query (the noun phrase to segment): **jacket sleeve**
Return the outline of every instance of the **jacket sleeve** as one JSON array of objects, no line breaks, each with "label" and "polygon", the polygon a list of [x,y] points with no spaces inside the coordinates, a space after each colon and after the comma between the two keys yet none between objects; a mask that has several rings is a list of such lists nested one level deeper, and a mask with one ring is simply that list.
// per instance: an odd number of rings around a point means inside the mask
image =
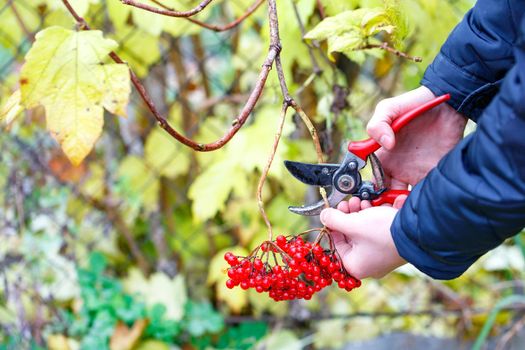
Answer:
[{"label": "jacket sleeve", "polygon": [[514,63],[512,48],[517,38],[516,30],[525,10],[525,2],[513,0],[504,1],[500,0],[479,0],[452,32],[431,65],[427,69],[423,78],[421,84],[427,87],[436,95],[450,93],[452,97],[449,104],[461,113],[475,121],[490,102],[499,89],[502,79]]},{"label": "jacket sleeve", "polygon": [[477,130],[454,148],[414,189],[392,224],[391,230],[394,241],[400,255],[423,272],[436,279],[451,279],[460,275],[481,256],[521,230],[525,225],[525,39],[525,19],[519,27],[521,34],[514,48],[515,63],[503,80],[501,90],[479,118]]}]

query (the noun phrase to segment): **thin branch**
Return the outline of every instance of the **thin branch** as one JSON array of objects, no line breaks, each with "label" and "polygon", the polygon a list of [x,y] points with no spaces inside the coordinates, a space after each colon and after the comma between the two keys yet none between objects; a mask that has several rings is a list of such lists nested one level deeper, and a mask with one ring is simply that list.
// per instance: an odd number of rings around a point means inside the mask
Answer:
[{"label": "thin branch", "polygon": [[[148,108],[154,116],[160,126],[174,138],[186,146],[200,152],[207,152],[216,150],[228,143],[244,124],[253,110],[261,95],[273,63],[281,50],[279,42],[272,37],[272,43],[262,67],[254,87],[246,103],[237,117],[233,120],[231,128],[219,139],[213,142],[207,144],[199,143],[188,138],[181,134],[172,127],[157,109],[147,91],[134,72],[130,68],[130,79]],[[77,22],[79,29],[84,30],[89,30],[90,28],[84,19],[78,15],[69,2],[69,0],[62,0],[67,9]],[[125,63],[115,52],[112,52],[108,55],[117,63]]]},{"label": "thin branch", "polygon": [[198,5],[194,8],[190,10],[186,11],[179,11],[163,9],[140,3],[134,0],[120,0],[123,4],[142,9],[149,12],[155,13],[161,15],[172,17],[185,17],[185,18],[193,16],[204,10],[211,2],[213,0],[204,0]]},{"label": "thin branch", "polygon": [[[209,24],[189,17],[184,17],[189,21],[204,28],[214,31],[219,32],[230,30],[236,27],[241,24],[244,20],[253,14],[260,6],[266,0],[256,0],[246,11],[246,12],[236,19],[229,23],[222,25]],[[167,6],[157,0],[151,0],[156,4],[166,10],[173,11],[175,10]]]},{"label": "thin branch", "polygon": [[28,28],[23,20],[14,3],[14,1],[10,1],[9,4],[14,15],[22,30],[28,38],[32,41],[34,40],[34,35]]},{"label": "thin branch", "polygon": [[324,163],[323,155],[318,135],[317,131],[310,119],[299,105],[294,101],[292,106],[300,117],[303,122],[306,126],[309,132],[315,147],[318,163]]},{"label": "thin branch", "polygon": [[252,4],[246,11],[246,12],[236,19],[231,22],[224,25],[218,25],[208,24],[192,18],[186,18],[191,22],[200,26],[214,31],[219,32],[230,30],[236,27],[241,24],[241,23],[255,12],[265,0],[258,0]]},{"label": "thin branch", "polygon": [[[291,96],[288,89],[281,60],[280,59],[280,55],[277,55],[275,62],[276,69],[281,89],[285,103],[292,107],[297,112],[308,129],[315,147],[318,160],[319,163],[324,163],[322,151],[317,132],[313,124],[306,114],[293,98]],[[268,0],[270,23],[270,33],[272,38],[280,44],[278,19],[275,0]],[[325,189],[321,187],[320,189],[320,193],[327,207],[329,207]]]},{"label": "thin branch", "polygon": [[522,330],[525,325],[525,316],[521,317],[519,321],[514,324],[511,329],[502,336],[498,342],[496,348],[496,350],[501,350],[508,349],[507,345],[513,337],[515,337],[517,333],[521,330]]},{"label": "thin branch", "polygon": [[286,113],[290,105],[286,102],[283,102],[278,127],[270,155],[268,158],[267,163],[262,173],[259,181],[256,196],[257,194],[257,198],[259,210],[268,228],[269,241],[273,241],[273,231],[272,226],[265,211],[264,207],[264,203],[262,197],[262,190],[268,175],[268,173],[272,164],[280,141],[284,124],[286,117]]},{"label": "thin branch", "polygon": [[326,16],[323,4],[322,4],[321,0],[316,0],[316,3],[319,14],[322,20],[323,19],[326,17]]},{"label": "thin branch", "polygon": [[316,75],[320,75],[322,73],[322,69],[320,68],[318,63],[314,55],[312,47],[308,44],[304,38],[306,34],[306,31],[297,6],[295,0],[290,0],[292,5],[297,22],[298,22],[303,42],[307,47],[311,62],[312,62],[313,69],[313,73]]},{"label": "thin branch", "polygon": [[398,50],[390,46],[389,46],[387,42],[384,42],[380,44],[368,44],[358,48],[355,50],[363,50],[372,49],[376,48],[384,50],[393,54],[399,57],[402,57],[406,59],[411,60],[415,62],[422,62],[422,58],[418,56],[412,56]]}]

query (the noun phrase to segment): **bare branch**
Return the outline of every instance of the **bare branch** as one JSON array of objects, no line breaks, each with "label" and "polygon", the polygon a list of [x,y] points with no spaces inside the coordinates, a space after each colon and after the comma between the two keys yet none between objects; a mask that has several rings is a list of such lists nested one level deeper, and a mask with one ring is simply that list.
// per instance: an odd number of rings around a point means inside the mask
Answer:
[{"label": "bare branch", "polygon": [[358,48],[355,50],[364,50],[377,48],[380,49],[387,51],[399,57],[402,57],[415,62],[422,62],[422,58],[418,56],[411,56],[406,53],[400,51],[390,46],[389,46],[387,42],[384,42],[380,44],[368,44]]},{"label": "bare branch", "polygon": [[149,12],[155,13],[161,15],[172,17],[189,17],[193,16],[202,11],[210,4],[212,0],[203,0],[199,5],[192,9],[187,11],[178,11],[158,8],[148,5],[140,3],[134,0],[120,0],[123,4],[142,9]]},{"label": "bare branch", "polygon": [[[222,25],[218,25],[210,24],[194,19],[190,17],[186,17],[186,21],[187,20],[195,24],[207,29],[218,32],[221,32],[233,29],[239,25],[247,18],[253,14],[260,6],[266,0],[256,0],[246,11],[246,12],[236,19],[229,23]],[[167,6],[157,0],[151,0],[156,4],[166,10],[175,11],[174,9]]]},{"label": "bare branch", "polygon": [[268,173],[273,162],[281,137],[284,124],[286,117],[286,113],[290,105],[286,102],[283,102],[277,132],[276,132],[272,150],[268,158],[267,163],[263,171],[259,180],[257,191],[257,198],[259,210],[268,228],[269,241],[273,241],[273,231],[272,226],[265,211],[264,207],[264,203],[262,197],[262,190],[268,175]]},{"label": "bare branch", "polygon": [[[261,95],[273,63],[280,52],[280,44],[272,37],[272,43],[254,87],[246,103],[237,117],[233,120],[231,128],[219,139],[213,142],[206,144],[196,142],[186,137],[173,128],[161,114],[157,109],[147,91],[134,72],[130,69],[131,80],[143,100],[154,116],[160,126],[174,138],[186,146],[197,151],[206,152],[217,150],[229,142],[244,124],[253,110]],[[84,19],[78,15],[70,4],[68,0],[62,0],[67,9],[75,19],[80,29],[85,30],[89,30],[90,28]],[[112,52],[108,55],[117,63],[125,63],[115,52]]]}]

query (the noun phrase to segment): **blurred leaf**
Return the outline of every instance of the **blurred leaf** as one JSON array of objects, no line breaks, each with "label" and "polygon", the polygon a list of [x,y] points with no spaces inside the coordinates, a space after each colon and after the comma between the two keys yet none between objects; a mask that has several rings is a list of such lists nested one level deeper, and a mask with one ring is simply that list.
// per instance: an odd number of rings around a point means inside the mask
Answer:
[{"label": "blurred leaf", "polygon": [[510,268],[518,271],[522,271],[525,267],[525,263],[524,258],[521,251],[519,247],[513,246],[502,245],[489,252],[483,259],[483,268],[488,271],[500,271],[505,270]]},{"label": "blurred leaf", "polygon": [[74,350],[70,347],[68,339],[65,335],[54,334],[47,337],[47,346],[49,350]]},{"label": "blurred leaf", "polygon": [[26,56],[26,62],[22,68],[20,80],[21,84],[22,104],[27,108],[33,108],[42,104],[46,110],[47,128],[60,144],[65,153],[74,165],[78,165],[89,153],[102,132],[103,120],[103,107],[112,113],[124,115],[130,92],[130,80],[127,66],[123,64],[104,64],[101,60],[117,47],[117,43],[108,39],[104,39],[101,31],[87,31],[77,32],[57,27],[50,27],[38,33],[34,44]]},{"label": "blurred leaf", "polygon": [[160,272],[154,273],[147,280],[138,269],[134,268],[129,271],[128,277],[123,282],[125,290],[131,293],[135,293],[141,296],[148,306],[152,307],[156,304],[162,304],[166,309],[166,317],[171,320],[177,321],[182,319],[187,298],[184,277],[178,274],[173,280],[166,275]]},{"label": "blurred leaf", "polygon": [[70,163],[63,153],[59,152],[54,152],[49,159],[48,164],[50,170],[56,177],[62,181],[67,182],[77,183],[83,178],[87,171],[87,165],[83,163],[77,166]]},{"label": "blurred leaf", "polygon": [[[159,38],[132,26],[124,26],[121,28],[117,28],[116,39],[120,44],[117,52],[122,59],[127,62],[133,71],[140,77],[144,77],[148,75],[150,66],[160,59]],[[143,55],[145,51],[148,55]]]},{"label": "blurred leaf", "polygon": [[252,349],[259,339],[260,339],[267,333],[268,327],[264,322],[251,322],[249,323],[242,323],[237,326],[231,326],[227,328],[225,333],[221,335],[217,347],[219,349],[234,349],[245,350]]},{"label": "blurred leaf", "polygon": [[[70,4],[78,14],[80,16],[84,16],[87,12],[89,8],[90,4],[95,4],[99,2],[99,0],[69,0]],[[42,2],[46,2],[51,9],[59,9],[65,11],[67,10],[63,7],[63,3],[59,0],[46,0],[44,1],[39,1]]]},{"label": "blurred leaf", "polygon": [[213,309],[210,303],[206,302],[198,303],[190,301],[185,305],[185,312],[184,322],[185,328],[191,336],[199,337],[207,333],[217,333],[223,329],[224,323],[222,316]]},{"label": "blurred leaf", "polygon": [[247,256],[248,252],[242,247],[236,246],[237,247],[228,248],[218,252],[212,259],[210,263],[208,275],[208,284],[216,284],[216,291],[218,300],[225,302],[234,313],[238,313],[247,305],[248,301],[247,292],[240,288],[228,289],[225,284],[225,283],[228,278],[226,271],[228,266],[224,259],[224,254],[229,251],[238,256]]},{"label": "blurred leaf", "polygon": [[16,90],[7,100],[4,105],[0,109],[0,120],[5,126],[9,127],[16,117],[23,111],[23,107],[20,105],[21,99],[21,90]]},{"label": "blurred leaf", "polygon": [[283,330],[275,332],[262,339],[256,349],[268,349],[291,350],[299,350],[304,348],[301,342],[294,333],[288,330]]},{"label": "blurred leaf", "polygon": [[175,346],[171,346],[164,342],[152,340],[147,340],[145,341],[140,343],[136,348],[136,350],[174,350],[179,349],[179,348]]},{"label": "blurred leaf", "polygon": [[117,176],[122,185],[122,192],[125,198],[129,201],[128,205],[143,206],[150,211],[155,209],[158,205],[159,187],[160,186],[158,176],[153,170],[147,167],[143,160],[136,156],[130,155],[122,160],[117,171]]},{"label": "blurred leaf", "polygon": [[328,348],[337,349],[342,348],[344,344],[348,341],[348,330],[346,326],[347,321],[340,319],[335,319],[331,320],[326,320],[320,321],[316,323],[316,331],[314,337],[314,341],[315,347],[321,349]]},{"label": "blurred leaf", "polygon": [[105,171],[101,164],[95,163],[90,163],[89,166],[87,175],[85,179],[80,186],[80,192],[89,197],[100,200],[102,199],[105,193]]},{"label": "blurred leaf", "polygon": [[124,323],[120,322],[116,325],[114,332],[110,340],[110,350],[132,350],[138,342],[144,331],[148,323],[148,320],[136,320],[131,328],[127,327]]},{"label": "blurred leaf", "polygon": [[201,173],[192,183],[188,192],[188,197],[193,201],[192,210],[196,219],[203,221],[211,218],[216,214],[224,209],[226,205],[226,201],[232,190],[243,179],[238,175],[242,173],[242,169],[234,161],[226,160],[225,161],[214,164]]},{"label": "blurred leaf", "polygon": [[271,313],[273,315],[283,317],[287,315],[289,311],[288,304],[278,303],[272,299],[265,293],[257,293],[255,290],[251,289],[248,292],[248,298],[250,305],[253,309],[253,315],[258,316],[263,315],[267,313]]},{"label": "blurred leaf", "polygon": [[[145,163],[150,167],[159,175],[165,176],[172,179],[179,175],[187,174],[190,164],[190,153],[187,148],[182,146],[161,128],[156,128],[149,134],[145,144]],[[179,126],[182,118],[181,105],[177,104],[170,112],[170,123],[176,127]]]}]

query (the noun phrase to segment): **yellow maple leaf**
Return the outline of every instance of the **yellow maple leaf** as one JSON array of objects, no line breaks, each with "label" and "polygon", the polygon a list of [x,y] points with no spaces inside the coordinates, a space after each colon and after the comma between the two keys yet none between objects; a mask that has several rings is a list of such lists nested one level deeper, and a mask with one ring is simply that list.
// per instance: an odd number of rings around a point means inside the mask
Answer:
[{"label": "yellow maple leaf", "polygon": [[130,80],[128,68],[123,64],[108,64],[103,62],[108,54],[117,47],[117,43],[109,39],[105,39],[100,31],[87,31],[77,32],[59,27],[50,27],[38,33],[34,44],[26,56],[26,61],[21,71],[21,102],[24,107],[32,108],[42,104],[46,111],[47,128],[59,143],[71,162],[76,165],[80,164],[91,150],[101,133],[103,125],[103,108],[115,114],[124,115],[130,92]]}]

